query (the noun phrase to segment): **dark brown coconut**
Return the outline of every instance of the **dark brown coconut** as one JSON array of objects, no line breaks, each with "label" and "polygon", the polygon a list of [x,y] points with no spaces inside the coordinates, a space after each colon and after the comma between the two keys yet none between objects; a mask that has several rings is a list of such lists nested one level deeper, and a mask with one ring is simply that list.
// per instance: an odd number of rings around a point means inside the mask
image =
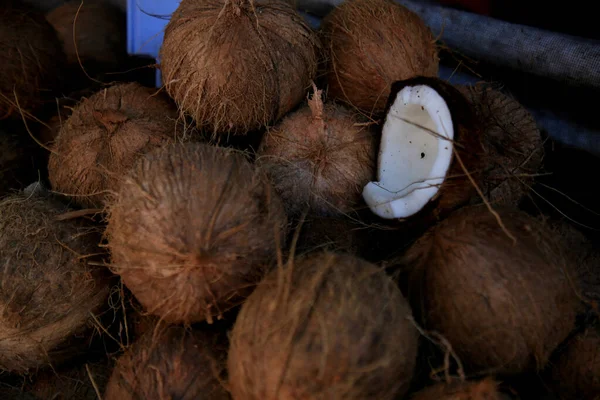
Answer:
[{"label": "dark brown coconut", "polygon": [[457,211],[427,233],[407,252],[406,259],[412,277],[411,294],[414,309],[421,312],[421,321],[426,329],[437,331],[447,339],[468,371],[511,374],[544,368],[552,351],[568,336],[574,325],[579,303],[571,274],[572,268],[565,259],[565,251],[556,237],[537,220],[519,211],[508,209],[495,209],[507,231],[502,229],[496,219],[485,206],[475,206]]},{"label": "dark brown coconut", "polygon": [[105,268],[89,266],[88,262],[96,260],[101,251],[97,246],[100,238],[95,229],[75,219],[58,221],[58,216],[71,210],[37,194],[28,195],[20,194],[5,198],[0,204],[0,308],[0,370],[21,372],[62,361],[78,349],[71,341],[74,335],[83,334],[91,325],[93,314],[100,311],[105,304],[109,290]]},{"label": "dark brown coconut", "polygon": [[341,106],[332,103],[323,104],[321,97],[322,91],[317,89],[308,105],[291,114],[266,134],[258,153],[258,162],[267,173],[275,188],[282,198],[289,214],[298,215],[308,208],[317,215],[334,215],[349,212],[361,204],[362,187],[374,177],[377,146],[376,134],[360,116]]},{"label": "dark brown coconut", "polygon": [[38,164],[39,153],[34,142],[32,142],[25,132],[4,131],[0,128],[0,197],[9,193],[23,188],[32,182],[37,181],[39,177],[37,168]]},{"label": "dark brown coconut", "polygon": [[282,0],[183,0],[173,15],[165,31],[164,41],[161,50],[161,69],[166,89],[184,111],[192,116],[199,125],[214,133],[232,133],[245,134],[251,130],[260,128],[282,117],[302,101],[309,86],[316,73],[317,39],[310,28],[296,11],[292,3]]},{"label": "dark brown coconut", "polygon": [[0,67],[0,120],[9,117],[21,119],[20,109],[27,117],[49,98],[51,91],[56,88],[61,74],[61,69],[64,64],[64,56],[58,39],[52,27],[46,20],[43,15],[22,5],[17,1],[3,1],[0,11],[0,53],[3,57],[3,61]]},{"label": "dark brown coconut", "polygon": [[197,400],[227,400],[231,397],[221,384],[225,369],[227,348],[216,338],[211,335],[195,331],[190,331],[178,326],[169,326],[159,331],[151,330],[141,338],[118,360],[105,392],[104,400],[164,399]]},{"label": "dark brown coconut", "polygon": [[54,190],[69,196],[79,205],[89,207],[102,207],[109,194],[114,193],[122,178],[141,155],[151,150],[177,141],[182,135],[181,127],[177,122],[178,114],[175,108],[167,98],[157,94],[155,90],[134,83],[116,85],[103,90],[84,100],[75,107],[71,115],[63,124],[49,160],[49,177]]},{"label": "dark brown coconut", "polygon": [[327,78],[330,96],[341,100],[371,114],[379,114],[384,111],[393,82],[420,76],[437,77],[439,62],[434,36],[417,14],[390,0],[348,0],[333,10],[323,21],[321,27],[325,52],[328,61]]},{"label": "dark brown coconut", "polygon": [[410,399],[413,400],[505,400],[509,398],[502,394],[498,390],[498,384],[493,380],[488,378],[477,382],[462,382],[440,383],[427,388],[413,395]]},{"label": "dark brown coconut", "polygon": [[171,322],[193,322],[212,319],[240,303],[260,280],[269,261],[275,256],[278,244],[282,246],[286,219],[283,207],[263,173],[252,166],[242,154],[232,150],[201,144],[171,146],[151,152],[139,161],[125,180],[111,209],[107,231],[114,270],[147,311]]},{"label": "dark brown coconut", "polygon": [[418,335],[410,320],[411,312],[410,307],[398,289],[382,270],[367,262],[355,257],[330,253],[319,253],[300,260],[294,265],[272,271],[243,305],[231,335],[231,343],[228,361],[229,383],[233,398],[237,400],[346,399],[372,399],[385,400],[399,398],[404,394],[411,379],[416,360]]},{"label": "dark brown coconut", "polygon": [[518,205],[520,201],[528,192],[534,181],[535,176],[541,168],[544,152],[542,139],[534,118],[529,112],[514,99],[488,86],[480,85],[457,87],[469,99],[483,125],[483,141],[487,165],[483,175],[482,190],[487,199],[493,204],[504,205]]}]

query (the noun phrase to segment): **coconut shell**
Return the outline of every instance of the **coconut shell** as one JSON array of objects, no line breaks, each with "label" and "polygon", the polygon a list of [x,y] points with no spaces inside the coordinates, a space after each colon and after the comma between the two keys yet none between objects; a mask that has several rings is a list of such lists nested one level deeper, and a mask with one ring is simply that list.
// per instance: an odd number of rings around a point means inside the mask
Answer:
[{"label": "coconut shell", "polygon": [[122,356],[118,360],[105,392],[104,400],[170,399],[191,400],[229,400],[229,395],[221,383],[225,369],[227,347],[212,335],[196,331],[190,331],[178,326],[170,326],[159,331],[151,330],[138,341]]},{"label": "coconut shell", "polygon": [[229,380],[232,396],[235,400],[348,399],[373,399],[384,400],[400,398],[406,391],[412,377],[417,355],[418,333],[410,321],[411,309],[399,290],[381,269],[356,257],[331,253],[317,253],[297,261],[294,265],[272,271],[243,305],[232,332],[228,362]]},{"label": "coconut shell", "polygon": [[506,400],[509,398],[498,391],[498,384],[489,377],[483,380],[475,382],[462,382],[440,383],[427,388],[413,395],[409,400]]},{"label": "coconut shell", "polygon": [[183,136],[182,128],[177,122],[178,114],[175,108],[167,98],[157,94],[155,89],[144,87],[137,83],[117,84],[85,99],[74,108],[71,115],[63,124],[49,160],[49,178],[54,190],[72,197],[75,202],[83,207],[101,208],[110,194],[115,192],[122,178],[141,155],[153,149],[175,142]]},{"label": "coconut shell", "polygon": [[308,208],[313,213],[319,215],[336,215],[346,213],[362,204],[362,188],[374,178],[377,146],[377,135],[360,116],[339,105],[322,103],[320,90],[318,89],[306,106],[291,114],[266,134],[258,153],[258,162],[267,173],[276,190],[280,194],[289,214],[298,215]]},{"label": "coconut shell", "polygon": [[166,89],[184,111],[192,116],[198,125],[214,133],[232,133],[245,134],[249,131],[261,128],[285,115],[304,99],[306,91],[316,74],[317,46],[316,36],[295,9],[292,3],[282,0],[182,0],[166,28],[161,53],[161,70]]},{"label": "coconut shell", "polygon": [[492,204],[517,206],[533,184],[535,175],[541,170],[544,153],[542,138],[532,115],[514,99],[485,85],[476,85],[458,87],[461,91],[470,101],[483,125],[483,140],[486,164],[481,189],[486,197]]},{"label": "coconut shell", "polygon": [[110,290],[105,268],[90,266],[89,261],[98,262],[100,236],[93,227],[75,219],[57,220],[58,216],[71,211],[63,205],[34,193],[28,196],[23,194],[10,196],[0,202],[0,308],[0,370],[22,372],[62,361],[80,350],[75,344],[74,336],[86,333],[92,322],[91,315],[103,310]]},{"label": "coconut shell", "polygon": [[39,155],[38,150],[33,142],[29,138],[25,132],[5,131],[0,129],[0,197],[9,193],[23,188],[32,182],[38,180],[38,160]]},{"label": "coconut shell", "polygon": [[149,313],[159,316],[169,322],[194,322],[212,319],[240,303],[264,274],[264,268],[276,254],[277,246],[283,244],[286,221],[283,206],[261,171],[253,167],[242,154],[228,149],[201,144],[186,144],[153,151],[139,161],[125,180],[110,211],[107,232],[114,270]]},{"label": "coconut shell", "polygon": [[568,335],[574,326],[579,303],[572,277],[573,266],[568,263],[561,242],[536,219],[521,212],[507,208],[495,208],[507,231],[516,241],[512,240],[485,206],[475,206],[458,210],[428,232],[408,250],[405,260],[411,275],[411,296],[414,309],[421,313],[421,322],[426,329],[438,332],[448,340],[467,371],[514,374],[543,368],[554,350]]},{"label": "coconut shell", "polygon": [[327,61],[327,73],[328,93],[330,97],[339,99],[369,114],[380,114],[385,110],[392,83],[398,81],[420,76],[437,77],[439,62],[434,36],[418,15],[401,5],[390,0],[349,0],[342,3],[325,17],[321,26],[321,33]]},{"label": "coconut shell", "polygon": [[0,120],[11,117],[21,119],[22,115],[19,109],[28,117],[50,98],[51,91],[58,86],[62,68],[64,64],[64,56],[58,38],[52,27],[46,20],[43,15],[15,1],[4,1],[0,13],[0,52],[3,56],[3,61],[0,67]]}]

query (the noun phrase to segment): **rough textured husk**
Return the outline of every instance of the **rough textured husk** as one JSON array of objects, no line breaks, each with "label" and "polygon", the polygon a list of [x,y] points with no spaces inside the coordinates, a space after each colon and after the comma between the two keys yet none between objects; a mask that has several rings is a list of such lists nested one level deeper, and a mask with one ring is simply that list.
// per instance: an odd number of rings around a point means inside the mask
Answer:
[{"label": "rough textured husk", "polygon": [[0,196],[5,195],[12,191],[21,189],[32,182],[38,180],[38,175],[36,167],[38,155],[37,149],[28,139],[23,132],[14,133],[0,129]]},{"label": "rough textured husk", "polygon": [[228,149],[190,143],[153,151],[139,161],[125,180],[110,211],[107,233],[113,268],[147,311],[171,322],[193,322],[212,319],[240,303],[262,277],[265,268],[276,253],[277,244],[282,244],[285,233],[286,218],[283,206],[262,172],[252,166],[242,154]]},{"label": "rough textured husk", "polygon": [[564,256],[565,250],[555,236],[536,219],[518,211],[507,208],[496,209],[505,227],[517,239],[515,244],[500,227],[496,219],[485,206],[474,206],[457,211],[418,240],[408,252],[404,261],[409,267],[412,279],[411,296],[414,310],[421,312],[421,321],[426,329],[437,331],[447,339],[468,371],[511,374],[544,367],[551,353],[568,335],[574,326],[579,304],[574,280],[571,276],[573,269]]},{"label": "rough textured husk", "polygon": [[118,360],[105,392],[104,400],[130,400],[144,399],[167,400],[175,399],[184,400],[229,400],[229,395],[221,384],[226,364],[226,347],[212,335],[196,331],[191,331],[179,326],[169,326],[159,331],[151,330],[141,338]]},{"label": "rough textured husk", "polygon": [[196,120],[197,124],[215,133],[232,133],[245,134],[251,130],[258,129],[282,117],[302,101],[311,81],[316,74],[317,56],[317,37],[289,2],[281,0],[183,0],[167,25],[161,53],[161,69],[167,92],[173,97],[182,109]]},{"label": "rough textured husk", "polygon": [[178,141],[183,136],[182,127],[177,121],[178,113],[174,106],[167,98],[157,94],[155,89],[144,87],[137,83],[116,84],[103,90],[84,100],[75,107],[70,117],[63,123],[49,159],[49,177],[54,190],[72,197],[77,204],[87,207],[102,207],[111,194],[116,190],[122,178],[141,155],[153,149]]},{"label": "rough textured husk", "polygon": [[349,0],[344,2],[324,18],[321,30],[322,39],[326,57],[328,62],[327,71],[328,92],[331,97],[339,99],[356,107],[367,113],[379,114],[384,111],[390,92],[391,84],[396,81],[421,76],[437,77],[439,64],[434,36],[417,14],[390,0]]},{"label": "rough textured husk", "polygon": [[506,400],[507,398],[498,391],[498,385],[492,378],[487,378],[477,382],[463,382],[439,383],[418,392],[409,398],[411,400]]},{"label": "rough textured husk", "polygon": [[326,400],[374,399],[385,400],[398,398],[404,394],[411,379],[416,360],[418,335],[410,320],[411,309],[399,290],[382,270],[367,262],[355,257],[330,253],[319,253],[297,261],[295,265],[276,269],[270,273],[242,307],[232,331],[228,367],[232,397],[237,400],[280,400],[303,399]]},{"label": "rough textured husk", "polygon": [[492,204],[516,206],[527,193],[534,182],[534,178],[541,168],[544,154],[543,141],[534,118],[529,112],[514,99],[484,84],[470,86],[458,86],[459,90],[469,99],[483,125],[483,141],[487,165],[483,174],[482,189],[486,197]]},{"label": "rough textured husk", "polygon": [[64,64],[64,55],[55,32],[43,15],[22,5],[15,1],[4,1],[0,10],[0,53],[3,59],[0,69],[0,120],[8,117],[21,118],[15,95],[21,108],[25,113],[34,111],[48,98],[51,91],[56,88],[61,74],[61,68]]},{"label": "rough textured husk", "polygon": [[330,103],[323,104],[320,90],[315,93],[306,106],[291,114],[266,134],[259,150],[257,161],[267,173],[276,190],[280,194],[289,214],[298,215],[309,208],[312,213],[319,215],[333,215],[346,213],[359,206],[362,201],[362,188],[374,178],[377,147],[377,136],[373,129],[365,125],[366,121],[357,114],[339,105]]},{"label": "rough textured husk", "polygon": [[79,64],[79,60],[85,67],[88,62],[100,63],[106,66],[117,66],[125,54],[126,31],[125,33],[125,17],[119,9],[104,2],[96,1],[84,1],[74,0],[57,7],[47,14],[46,18],[55,29],[62,43],[64,51],[67,57],[67,62],[71,64]]},{"label": "rough textured husk", "polygon": [[325,250],[356,255],[360,255],[367,249],[368,245],[366,238],[369,232],[366,225],[350,218],[340,217],[310,217],[305,220],[300,228],[300,232],[297,245],[297,253],[308,252],[319,250]]},{"label": "rough textured husk", "polygon": [[596,327],[591,327],[584,331],[574,336],[569,341],[552,363],[550,376],[552,380],[552,385],[556,390],[560,396],[560,400],[596,400],[600,398],[600,330]]},{"label": "rough textured husk", "polygon": [[6,198],[0,202],[0,319],[0,369],[9,371],[22,372],[62,360],[78,349],[71,343],[67,343],[75,334],[79,334],[88,329],[92,314],[100,311],[105,304],[110,289],[104,268],[90,266],[86,263],[102,252],[97,246],[100,238],[95,229],[77,220],[56,221],[54,217],[70,210],[48,199],[35,195],[15,195]]}]

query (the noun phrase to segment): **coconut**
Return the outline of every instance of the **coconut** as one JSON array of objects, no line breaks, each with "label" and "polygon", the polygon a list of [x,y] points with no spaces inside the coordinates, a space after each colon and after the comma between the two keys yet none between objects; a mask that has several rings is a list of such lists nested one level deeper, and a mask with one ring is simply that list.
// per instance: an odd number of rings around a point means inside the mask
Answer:
[{"label": "coconut", "polygon": [[316,73],[317,39],[310,28],[296,11],[292,3],[282,0],[182,0],[166,28],[161,52],[161,70],[166,89],[184,111],[192,116],[199,125],[214,133],[232,133],[245,134],[249,131],[261,128],[285,115],[304,99],[305,93]]},{"label": "coconut", "polygon": [[395,284],[382,270],[367,262],[353,256],[330,253],[317,253],[301,259],[293,265],[271,271],[242,307],[231,334],[228,362],[229,381],[232,397],[237,400],[340,399],[374,399],[383,400],[399,398],[406,392],[416,363],[418,340],[417,329],[410,323],[411,309]]},{"label": "coconut", "polygon": [[84,100],[75,107],[70,117],[63,123],[49,161],[49,178],[54,190],[73,197],[74,201],[83,207],[102,207],[109,194],[114,193],[123,175],[127,173],[139,156],[153,149],[177,141],[182,135],[181,127],[177,122],[178,114],[175,108],[167,98],[156,94],[154,89],[144,87],[137,83],[116,84]]},{"label": "coconut", "polygon": [[579,304],[571,274],[573,266],[568,263],[561,242],[536,219],[521,212],[507,208],[496,208],[498,219],[484,206],[475,206],[458,210],[428,232],[408,250],[404,262],[410,268],[413,308],[421,313],[422,324],[429,330],[435,330],[446,338],[468,371],[515,374],[529,370],[543,369],[553,351],[568,335],[574,326]]},{"label": "coconut", "polygon": [[100,238],[95,229],[79,220],[56,218],[71,210],[51,199],[32,193],[31,195],[19,194],[8,197],[0,202],[0,299],[0,370],[22,372],[49,364],[60,362],[79,350],[74,341],[74,336],[84,334],[91,325],[92,315],[102,309],[106,302],[109,290],[105,269],[91,266],[89,262],[93,261],[102,253],[98,247]]},{"label": "coconut", "polygon": [[489,202],[493,204],[517,206],[522,198],[527,194],[534,182],[534,178],[541,168],[544,154],[543,143],[540,132],[532,115],[513,98],[486,85],[479,84],[472,86],[458,86],[459,90],[469,99],[483,125],[483,141],[487,164],[483,176],[482,191]]},{"label": "coconut", "polygon": [[8,117],[21,118],[21,110],[27,117],[45,101],[50,91],[56,88],[61,74],[61,68],[64,64],[64,55],[61,49],[60,43],[51,25],[45,20],[44,16],[28,8],[16,1],[4,1],[0,13],[0,52],[3,56],[3,61],[0,70],[0,120]]},{"label": "coconut", "polygon": [[390,0],[347,0],[324,17],[321,27],[325,52],[328,63],[326,75],[330,96],[341,100],[370,114],[379,114],[384,112],[393,82],[420,76],[437,77],[439,62],[434,36],[417,14]]},{"label": "coconut", "polygon": [[8,131],[0,130],[0,196],[4,196],[13,190],[18,190],[23,188],[28,184],[38,179],[37,165],[38,151],[34,143],[22,132]]},{"label": "coconut", "polygon": [[502,393],[498,390],[498,383],[489,377],[480,381],[466,382],[455,381],[448,383],[440,383],[424,389],[410,397],[411,400],[506,400],[510,398]]},{"label": "coconut", "polygon": [[480,126],[473,110],[465,97],[454,87],[440,79],[420,77],[394,83],[383,123],[376,182],[370,182],[364,187],[363,196],[370,209],[378,216],[386,219],[407,218],[417,214],[443,217],[450,211],[466,203],[477,193],[476,188],[480,183],[482,166],[484,162]]},{"label": "coconut", "polygon": [[229,149],[189,143],[155,150],[139,161],[124,181],[108,219],[107,235],[112,256],[112,267],[147,311],[170,322],[188,322],[208,321],[240,303],[260,280],[271,258],[275,256],[278,244],[283,244],[286,220],[283,206],[261,171],[253,167],[242,154]]},{"label": "coconut", "polygon": [[346,213],[357,207],[362,202],[361,193],[362,187],[374,178],[376,154],[376,135],[358,115],[339,105],[322,103],[320,89],[316,91],[308,105],[287,116],[282,122],[265,135],[258,153],[258,162],[267,173],[276,190],[280,194],[289,214],[298,215],[308,208],[317,215],[333,215]]},{"label": "coconut", "polygon": [[191,331],[179,326],[171,326],[158,330],[151,330],[141,338],[123,355],[118,360],[104,395],[104,400],[153,399],[171,399],[226,400],[230,397],[221,384],[225,369],[226,355],[226,347],[220,342],[220,338],[198,331]]}]

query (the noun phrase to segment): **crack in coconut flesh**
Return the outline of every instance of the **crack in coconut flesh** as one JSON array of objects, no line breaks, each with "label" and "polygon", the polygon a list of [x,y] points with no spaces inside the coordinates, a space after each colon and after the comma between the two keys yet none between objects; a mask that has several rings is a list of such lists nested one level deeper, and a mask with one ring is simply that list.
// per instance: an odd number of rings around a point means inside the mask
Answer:
[{"label": "crack in coconut flesh", "polygon": [[491,378],[487,378],[477,382],[461,382],[439,383],[424,389],[411,396],[409,400],[510,400],[510,397],[501,393],[498,389],[498,383]]},{"label": "crack in coconut flesh", "polygon": [[[478,156],[481,151],[478,130],[473,126],[466,128],[461,126],[461,119],[474,120],[474,115],[467,105],[465,98],[455,89],[435,78],[418,78],[407,81],[397,82],[393,86],[383,127],[378,159],[378,181],[368,183],[363,190],[363,197],[372,212],[384,219],[402,219],[415,215],[433,200],[449,189],[448,184],[450,180],[462,180],[464,184],[457,186],[454,182],[451,194],[455,199],[449,201],[443,206],[453,208],[467,201],[475,189],[465,178],[465,174],[455,159],[456,143],[465,148],[461,159],[470,173],[474,175]],[[448,96],[454,96],[453,103],[461,103],[461,111],[457,106],[453,111]]]}]

